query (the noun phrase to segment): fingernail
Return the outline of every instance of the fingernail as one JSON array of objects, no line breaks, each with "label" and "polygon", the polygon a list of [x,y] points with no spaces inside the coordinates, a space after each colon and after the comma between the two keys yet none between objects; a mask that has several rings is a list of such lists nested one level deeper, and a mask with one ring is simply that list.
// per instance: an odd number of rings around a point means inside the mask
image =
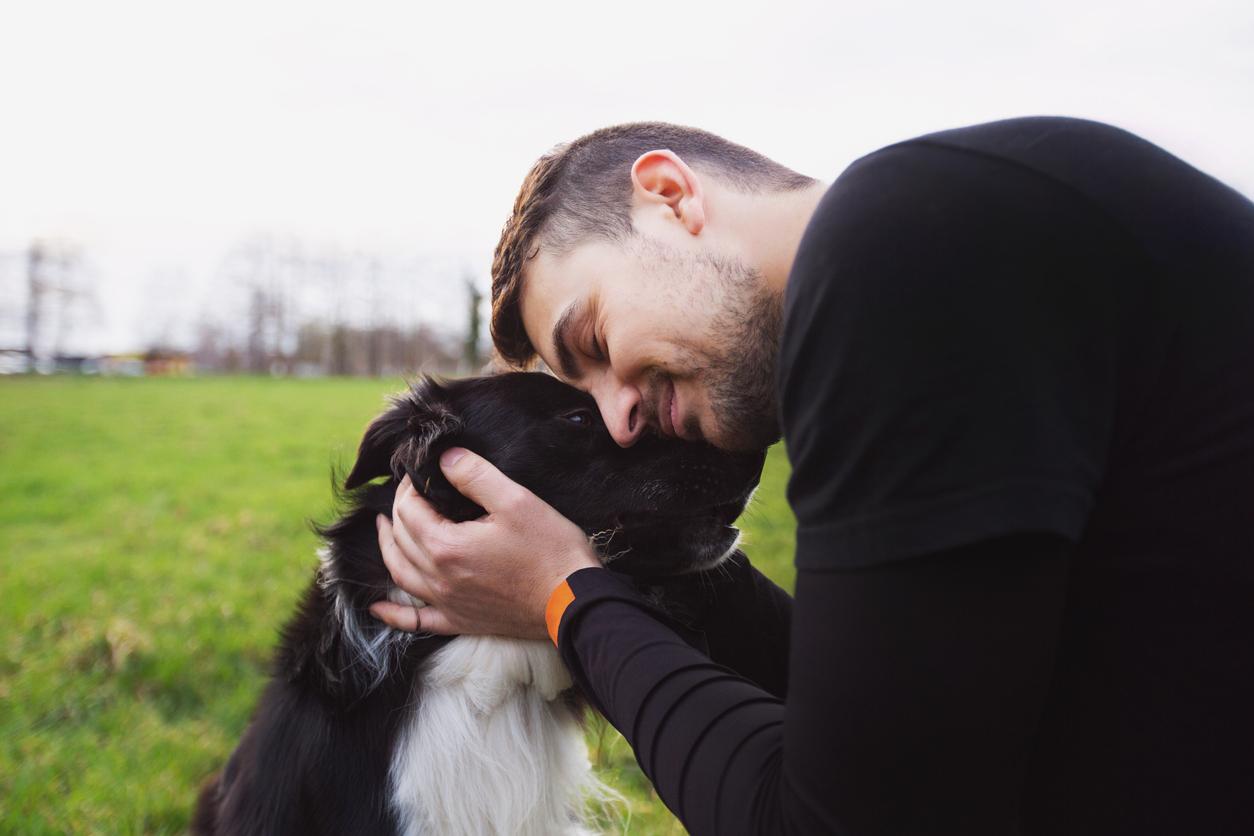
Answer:
[{"label": "fingernail", "polygon": [[440,462],[442,468],[447,468],[452,466],[465,455],[467,451],[463,448],[453,447],[447,450],[441,455]]}]

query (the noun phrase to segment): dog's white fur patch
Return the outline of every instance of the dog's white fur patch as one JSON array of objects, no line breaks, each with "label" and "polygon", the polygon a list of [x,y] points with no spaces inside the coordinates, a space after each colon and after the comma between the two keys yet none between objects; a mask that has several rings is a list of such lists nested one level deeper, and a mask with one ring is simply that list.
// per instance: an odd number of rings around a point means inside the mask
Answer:
[{"label": "dog's white fur patch", "polygon": [[590,767],[581,728],[560,694],[572,683],[555,649],[548,642],[462,635],[431,657],[416,683],[416,709],[399,737],[391,767],[391,798],[403,835],[447,834],[451,836],[583,834],[582,811],[587,798],[604,794]]},{"label": "dog's white fur patch", "polygon": [[[580,836],[591,833],[583,825],[583,809],[589,800],[607,801],[621,797],[599,781],[591,770],[581,726],[561,695],[573,682],[551,643],[486,636],[459,636],[431,656],[417,675],[412,703],[393,752],[390,770],[390,796],[401,834],[556,836]],[[331,551],[320,547],[320,585],[332,596],[335,617],[359,668],[373,688],[384,680],[415,635],[388,628],[368,634],[360,619],[373,617],[354,612],[337,588]],[[394,602],[422,607],[424,603],[393,586],[386,598]]]}]

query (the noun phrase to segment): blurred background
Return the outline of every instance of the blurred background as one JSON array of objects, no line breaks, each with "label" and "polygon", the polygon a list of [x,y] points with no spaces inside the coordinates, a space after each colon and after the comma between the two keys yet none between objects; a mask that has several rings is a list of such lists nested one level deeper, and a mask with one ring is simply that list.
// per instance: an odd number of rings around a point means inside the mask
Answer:
[{"label": "blurred background", "polygon": [[[1254,11],[1242,0],[1179,2],[777,3],[742,9],[703,3],[513,3],[133,2],[42,2],[6,4],[0,22],[0,341],[4,370],[217,371],[299,374],[388,374],[422,365],[455,367],[465,352],[471,291],[486,292],[492,247],[525,171],[551,145],[613,122],[655,118],[705,127],[827,181],[860,154],[915,134],[1014,115],[1065,114],[1106,120],[1143,135],[1249,194],[1254,187]],[[136,365],[146,356],[172,357],[173,363]]]},{"label": "blurred background", "polygon": [[[0,832],[181,832],[200,781],[229,755],[260,689],[277,630],[310,577],[314,540],[305,522],[333,514],[328,468],[350,462],[363,426],[408,375],[477,372],[490,352],[486,324],[490,255],[524,173],[552,145],[615,122],[655,118],[704,127],[828,182],[858,156],[911,135],[1016,115],[1058,114],[1100,119],[1139,133],[1250,196],[1254,188],[1254,7],[1247,0],[994,2],[626,3],[214,2],[43,0],[0,7]],[[792,520],[783,497],[787,458],[776,448],[747,526],[749,554],[785,587],[791,583]],[[613,731],[595,725],[590,734],[597,766],[629,797],[623,816],[604,826],[631,833],[682,833],[653,795]]]}]

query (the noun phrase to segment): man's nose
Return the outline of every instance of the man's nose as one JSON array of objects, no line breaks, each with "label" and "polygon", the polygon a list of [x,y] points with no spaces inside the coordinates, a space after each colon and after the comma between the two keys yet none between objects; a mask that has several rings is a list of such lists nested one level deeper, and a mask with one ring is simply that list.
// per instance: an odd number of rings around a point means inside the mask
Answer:
[{"label": "man's nose", "polygon": [[641,407],[641,394],[637,388],[607,378],[602,385],[593,394],[608,430],[616,443],[623,447],[630,447],[640,438],[646,428]]}]

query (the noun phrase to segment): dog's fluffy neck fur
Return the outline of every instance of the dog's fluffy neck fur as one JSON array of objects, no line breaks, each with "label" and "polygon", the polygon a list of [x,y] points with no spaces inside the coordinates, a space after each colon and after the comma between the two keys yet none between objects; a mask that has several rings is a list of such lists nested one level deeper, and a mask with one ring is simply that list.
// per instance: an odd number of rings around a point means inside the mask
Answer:
[{"label": "dog's fluffy neck fur", "polygon": [[397,742],[390,772],[391,801],[403,833],[478,834],[574,834],[587,832],[580,823],[586,800],[601,789],[592,774],[577,716],[563,694],[571,682],[554,649],[545,642],[463,635],[435,654],[423,669],[420,702]]},{"label": "dog's fluffy neck fur", "polygon": [[370,486],[361,500],[366,512],[349,515],[330,535],[320,554],[318,584],[333,617],[322,621],[329,631],[318,642],[318,667],[327,677],[327,687],[351,699],[363,699],[399,677],[406,681],[407,702],[396,709],[408,709],[392,747],[387,797],[401,834],[570,834],[586,832],[580,822],[587,799],[607,792],[591,773],[577,711],[567,692],[572,681],[550,643],[476,635],[444,639],[392,630],[371,617],[362,604],[378,596],[382,582],[393,600],[413,600],[381,578],[376,567],[362,566],[362,559],[378,560],[357,551],[346,529],[368,524],[371,537],[374,531],[372,506],[395,485]]}]

